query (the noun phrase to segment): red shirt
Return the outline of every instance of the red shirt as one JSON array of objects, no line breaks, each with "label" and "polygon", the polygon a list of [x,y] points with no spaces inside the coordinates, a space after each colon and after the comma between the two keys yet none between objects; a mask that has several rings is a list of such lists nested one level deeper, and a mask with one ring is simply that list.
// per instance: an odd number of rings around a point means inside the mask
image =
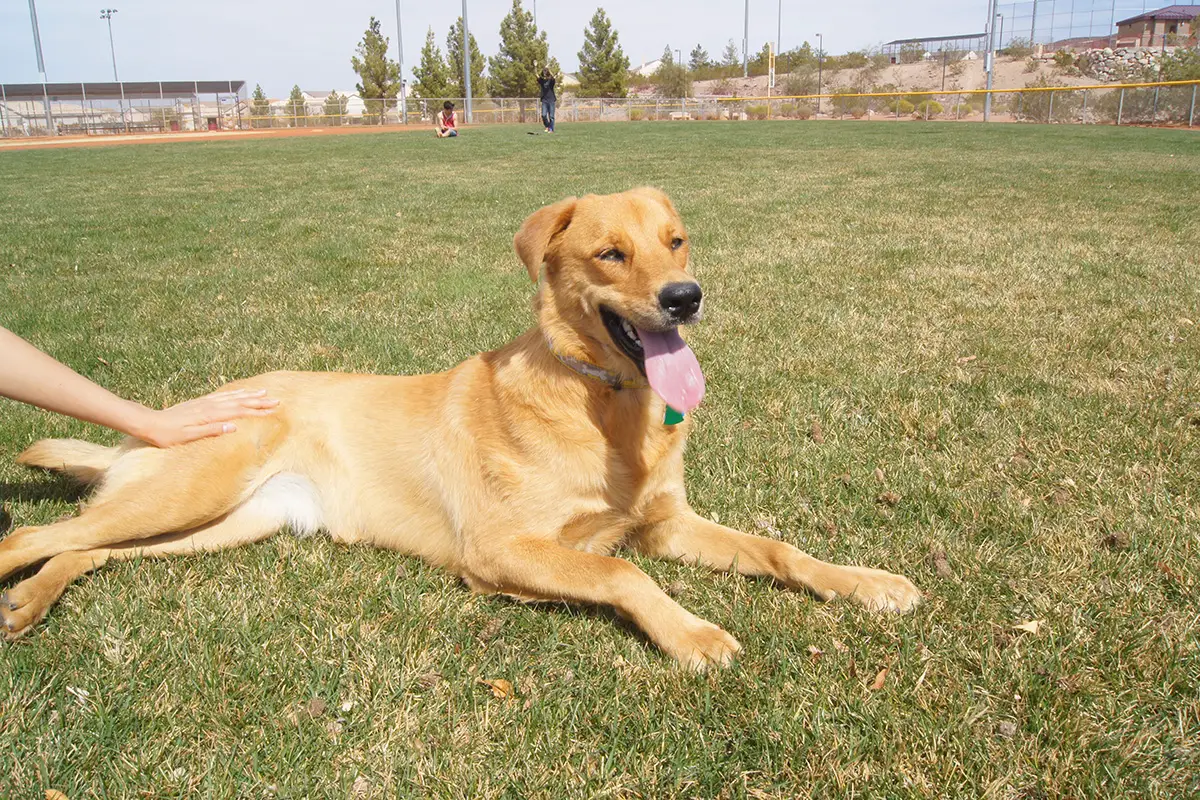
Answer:
[{"label": "red shirt", "polygon": [[444,111],[442,113],[442,125],[446,128],[456,129],[456,124],[455,113],[452,111]]}]

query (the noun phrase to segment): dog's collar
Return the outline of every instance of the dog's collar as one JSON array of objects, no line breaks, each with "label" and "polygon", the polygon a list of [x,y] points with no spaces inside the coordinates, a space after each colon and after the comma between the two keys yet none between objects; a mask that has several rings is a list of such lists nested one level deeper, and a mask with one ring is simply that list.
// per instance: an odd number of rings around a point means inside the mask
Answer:
[{"label": "dog's collar", "polygon": [[604,383],[614,390],[648,388],[648,383],[643,379],[625,379],[613,372],[591,363],[560,353],[555,347],[552,341],[546,336],[546,343],[549,350],[560,363],[582,376]]}]

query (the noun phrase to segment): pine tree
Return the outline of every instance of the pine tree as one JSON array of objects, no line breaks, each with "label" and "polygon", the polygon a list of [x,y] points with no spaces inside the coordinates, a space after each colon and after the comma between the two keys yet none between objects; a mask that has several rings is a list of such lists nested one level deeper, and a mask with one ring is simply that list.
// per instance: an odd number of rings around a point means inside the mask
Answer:
[{"label": "pine tree", "polygon": [[[447,39],[448,85],[452,97],[465,97],[466,93],[463,78],[462,31],[462,18],[459,17],[448,33]],[[470,34],[471,89],[473,97],[486,96],[487,87],[483,76],[485,65],[484,59],[479,49],[474,35]]]},{"label": "pine tree", "polygon": [[250,107],[250,114],[252,118],[252,127],[268,127],[271,125],[269,118],[272,112],[269,101],[262,89],[257,83],[252,96]]},{"label": "pine tree", "polygon": [[625,97],[627,93],[627,83],[629,62],[620,45],[617,32],[612,27],[611,22],[602,8],[598,8],[585,31],[585,40],[582,50],[578,52],[579,64],[580,95],[587,97]]},{"label": "pine tree", "polygon": [[389,40],[381,34],[379,21],[373,15],[351,61],[352,67],[362,80],[355,87],[364,100],[369,114],[379,114],[380,125],[384,122],[383,112],[387,99],[396,98],[400,88],[400,78],[399,65],[387,57]]},{"label": "pine tree", "polygon": [[729,39],[722,56],[722,65],[728,67],[737,67],[740,63],[740,56],[738,48],[733,39]]},{"label": "pine tree", "polygon": [[451,76],[436,41],[433,29],[429,27],[425,44],[422,49],[420,63],[413,71],[416,81],[413,88],[422,99],[439,99],[455,96],[451,88]]},{"label": "pine tree", "polygon": [[296,126],[298,118],[302,118],[307,115],[307,111],[302,91],[298,85],[294,85],[288,98],[284,116],[291,118],[291,124]]},{"label": "pine tree", "polygon": [[689,67],[693,72],[701,70],[708,66],[709,56],[706,50],[698,43],[695,48],[691,51],[690,56]]},{"label": "pine tree", "polygon": [[325,101],[323,108],[323,115],[330,118],[330,124],[338,125],[342,124],[341,118],[346,114],[346,98],[340,95],[335,91],[331,91]]},{"label": "pine tree", "polygon": [[490,93],[493,97],[513,97],[530,98],[539,96],[537,77],[543,67],[548,67],[555,76],[560,74],[558,62],[548,56],[548,41],[544,32],[539,33],[535,28],[532,14],[522,9],[521,0],[513,0],[512,9],[502,20],[500,30],[501,45],[499,53],[489,59],[488,82]]},{"label": "pine tree", "polygon": [[669,45],[665,50],[659,66],[651,78],[652,82],[661,96],[675,98],[692,96],[692,81],[685,66],[675,62]]}]

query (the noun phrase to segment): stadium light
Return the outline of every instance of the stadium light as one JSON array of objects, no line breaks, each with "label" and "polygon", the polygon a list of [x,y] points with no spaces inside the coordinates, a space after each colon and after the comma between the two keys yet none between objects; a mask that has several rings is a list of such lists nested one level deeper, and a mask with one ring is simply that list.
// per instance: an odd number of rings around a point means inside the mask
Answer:
[{"label": "stadium light", "polygon": [[396,0],[397,32],[398,56],[399,56],[400,88],[399,92],[400,96],[401,118],[401,123],[407,125],[407,107],[405,95],[404,64],[402,35],[401,12],[401,0]]},{"label": "stadium light", "polygon": [[46,84],[47,80],[41,45],[35,5],[34,0],[29,0],[32,27],[37,65],[40,79],[43,86],[43,108],[48,135],[55,135],[52,121]]},{"label": "stadium light", "polygon": [[126,133],[128,133],[128,121],[125,110],[125,101],[123,85],[119,81],[111,21],[112,19],[112,14],[117,13],[118,9],[108,8],[106,9],[101,9],[101,18],[107,21],[114,74],[114,81],[118,83],[121,95],[120,102],[120,108],[123,125]]}]

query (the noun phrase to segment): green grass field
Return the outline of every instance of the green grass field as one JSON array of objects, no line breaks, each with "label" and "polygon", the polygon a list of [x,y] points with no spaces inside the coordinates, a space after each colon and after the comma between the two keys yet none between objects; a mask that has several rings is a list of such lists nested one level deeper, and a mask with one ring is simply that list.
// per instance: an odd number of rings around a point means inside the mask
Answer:
[{"label": "green grass field", "polygon": [[[730,630],[747,649],[736,667],[700,677],[683,672],[609,612],[474,597],[451,575],[394,553],[284,537],[219,555],[111,566],[75,585],[34,634],[0,649],[0,797],[32,797],[54,787],[76,798],[307,797],[1181,797],[1200,793],[1200,214],[1200,138],[1185,131],[1035,126],[696,123],[563,126],[558,136],[529,137],[513,126],[468,131],[457,141],[396,134],[0,153],[0,322],[116,392],[153,404],[175,403],[232,379],[278,368],[408,373],[440,370],[507,341],[531,324],[531,288],[510,239],[526,214],[565,195],[659,185],[673,196],[689,227],[709,318],[691,337],[710,387],[689,447],[688,488],[696,509],[730,525],[785,539],[821,558],[902,571],[929,594],[915,615],[892,618],[688,566],[633,559],[696,613]],[[112,443],[116,435],[0,400],[0,491],[16,524],[43,524],[72,511],[81,493],[66,481],[16,468],[12,457],[37,437],[82,436]],[[495,699],[479,681],[501,677],[516,685],[515,699]]]}]

